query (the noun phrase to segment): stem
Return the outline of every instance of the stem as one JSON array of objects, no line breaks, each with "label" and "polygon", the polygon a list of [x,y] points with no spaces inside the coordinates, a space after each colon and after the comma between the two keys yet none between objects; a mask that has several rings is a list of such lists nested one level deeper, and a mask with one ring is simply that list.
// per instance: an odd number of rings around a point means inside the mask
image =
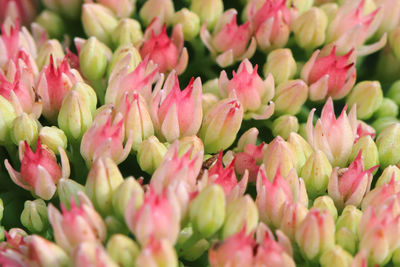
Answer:
[{"label": "stem", "polygon": [[80,146],[79,142],[75,142],[77,143],[71,143],[70,147],[69,158],[73,166],[74,176],[75,180],[81,184],[85,184],[88,172],[88,170],[84,161],[80,153]]},{"label": "stem", "polygon": [[105,101],[105,95],[106,89],[102,79],[98,80],[91,80],[90,82],[94,89],[96,93],[98,100],[100,104],[100,105],[104,105]]},{"label": "stem", "polygon": [[4,147],[6,148],[8,155],[9,159],[10,159],[13,166],[15,168],[20,165],[19,159],[18,156],[18,151],[17,147],[13,144],[5,144]]}]

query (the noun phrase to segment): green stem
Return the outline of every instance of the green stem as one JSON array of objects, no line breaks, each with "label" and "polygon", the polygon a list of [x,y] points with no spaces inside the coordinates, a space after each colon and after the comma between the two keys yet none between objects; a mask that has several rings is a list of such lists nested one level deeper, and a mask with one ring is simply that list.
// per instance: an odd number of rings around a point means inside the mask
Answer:
[{"label": "green stem", "polygon": [[88,170],[84,161],[80,153],[80,143],[78,142],[76,143],[71,143],[70,146],[69,158],[71,163],[72,163],[74,174],[74,180],[82,184],[85,184],[88,172]]},{"label": "green stem", "polygon": [[18,148],[13,144],[5,144],[4,147],[6,148],[8,155],[9,159],[10,159],[13,166],[15,168],[20,165],[18,153]]},{"label": "green stem", "polygon": [[100,105],[104,105],[105,101],[105,94],[106,90],[105,85],[102,79],[98,80],[91,80],[90,82],[94,89],[96,93],[98,100],[100,104]]}]

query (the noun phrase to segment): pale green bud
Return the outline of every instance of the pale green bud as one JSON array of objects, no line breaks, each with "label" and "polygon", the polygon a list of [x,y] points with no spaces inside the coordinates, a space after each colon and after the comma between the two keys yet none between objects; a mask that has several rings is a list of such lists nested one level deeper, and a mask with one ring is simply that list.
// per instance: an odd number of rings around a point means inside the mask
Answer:
[{"label": "pale green bud", "polygon": [[141,57],[139,51],[131,44],[124,44],[117,49],[112,56],[111,60],[108,66],[107,72],[107,76],[110,76],[111,72],[116,72],[125,66],[119,64],[126,56],[130,55],[130,59],[129,68],[128,72],[133,71],[141,61]]},{"label": "pale green bud", "polygon": [[293,78],[296,72],[297,68],[296,62],[293,57],[291,50],[286,48],[281,48],[273,50],[268,56],[266,64],[263,66],[263,71],[265,78],[270,72],[274,78],[275,83],[278,85]]},{"label": "pale green bud", "polygon": [[172,21],[173,16],[175,12],[174,6],[174,2],[171,0],[147,0],[142,7],[139,12],[139,15],[143,22],[145,26],[149,25],[152,21],[154,18],[158,17],[162,22],[163,23],[167,23],[165,24],[170,25]]},{"label": "pale green bud", "polygon": [[210,31],[214,28],[217,21],[222,14],[224,10],[224,5],[222,0],[192,0],[191,7],[190,5],[190,10],[197,14],[199,17],[202,24],[205,22],[207,23],[207,27]]},{"label": "pale green bud", "polygon": [[390,32],[389,37],[389,42],[390,46],[392,49],[393,53],[398,60],[400,60],[400,27],[398,27],[396,28]]},{"label": "pale green bud", "polygon": [[58,155],[59,153],[58,147],[60,147],[64,149],[64,151],[67,147],[67,138],[64,132],[60,129],[55,126],[50,126],[52,127],[45,126],[40,129],[39,134],[40,140],[43,145],[45,145],[56,154]]},{"label": "pale green bud", "polygon": [[115,47],[118,47],[122,45],[131,44],[136,45],[142,41],[143,39],[143,34],[140,23],[136,20],[129,18],[125,18],[121,20],[120,21],[118,25],[112,33],[111,36],[113,43]]},{"label": "pale green bud", "polygon": [[44,28],[51,38],[61,38],[65,31],[64,23],[62,19],[58,14],[48,10],[44,10],[37,16],[35,20],[38,24]]},{"label": "pale green bud", "polygon": [[384,128],[377,138],[376,144],[378,148],[379,153],[380,165],[381,168],[385,168],[389,165],[393,165],[397,164],[400,160],[400,123],[393,123]]},{"label": "pale green bud", "polygon": [[38,55],[36,59],[36,62],[39,69],[41,69],[45,66],[49,64],[50,60],[50,56],[52,56],[54,62],[56,65],[58,61],[63,59],[65,56],[63,49],[59,41],[54,39],[50,39],[52,40],[48,40],[40,47]]},{"label": "pale green bud", "polygon": [[352,263],[353,259],[352,255],[346,251],[341,247],[337,245],[334,246],[334,247],[328,250],[324,253],[322,255],[319,261],[322,267],[334,267],[338,266],[345,267],[350,267],[351,263]]},{"label": "pale green bud", "polygon": [[2,96],[0,94],[0,144],[5,143],[10,143],[10,130],[12,126],[13,121],[16,117],[16,114],[14,109],[11,103]]},{"label": "pale green bud", "polygon": [[388,98],[383,98],[382,104],[381,105],[377,111],[375,112],[374,116],[378,118],[383,117],[397,117],[398,113],[399,113],[398,106],[392,99]]},{"label": "pale green bud", "polygon": [[78,206],[79,202],[79,199],[78,192],[85,192],[85,190],[84,186],[71,179],[63,178],[62,178],[58,181],[57,186],[57,191],[59,198],[60,202],[68,209],[70,208],[71,198],[72,196]]},{"label": "pale green bud", "polygon": [[335,238],[336,244],[340,246],[347,251],[353,255],[357,252],[357,247],[358,241],[357,234],[355,234],[347,228],[344,227],[337,230],[336,229]]},{"label": "pale green bud", "polygon": [[136,198],[134,199],[134,207],[136,211],[142,204],[144,196],[144,192],[141,186],[133,177],[129,177],[124,180],[116,189],[112,197],[112,203],[114,210],[116,216],[123,220],[125,215],[125,211],[132,197]]},{"label": "pale green bud", "polygon": [[25,141],[31,146],[32,146],[36,143],[38,136],[38,122],[33,118],[29,115],[25,113],[23,113],[23,114],[15,118],[12,125],[11,136],[12,141],[13,140],[14,144],[18,145],[21,141]]},{"label": "pale green bud", "polygon": [[372,116],[374,112],[378,110],[382,103],[383,99],[383,94],[381,86],[378,81],[364,81],[358,83],[352,90],[347,97],[346,102],[351,108],[355,103],[357,106],[357,117],[361,119],[368,119]]},{"label": "pale green bud", "polygon": [[199,34],[200,28],[200,20],[199,16],[195,13],[185,8],[184,8],[174,14],[172,20],[172,24],[174,25],[181,24],[185,41],[189,41],[193,39]]},{"label": "pale green bud", "polygon": [[137,160],[139,165],[142,170],[150,174],[154,172],[160,164],[167,150],[166,146],[159,141],[155,136],[152,136],[142,142],[139,146],[137,154]]},{"label": "pale green bud", "polygon": [[328,3],[321,5],[319,8],[324,11],[328,19],[328,23],[330,23],[336,16],[337,12],[339,8],[338,4],[336,3]]},{"label": "pale green bud", "polygon": [[126,236],[121,234],[115,234],[107,241],[106,249],[111,258],[121,267],[129,267],[134,266],[133,262],[134,263],[140,251],[139,247],[133,240]]},{"label": "pale green bud", "polygon": [[280,136],[286,140],[288,139],[291,132],[297,132],[299,128],[299,124],[296,116],[288,115],[283,115],[274,120],[273,124],[272,125],[272,132],[274,136]]},{"label": "pale green bud", "polygon": [[290,134],[287,142],[292,145],[292,149],[295,155],[296,160],[296,170],[300,173],[301,169],[304,165],[306,161],[310,156],[313,152],[313,150],[309,143],[302,137],[298,134],[293,132]]},{"label": "pale green bud", "polygon": [[361,210],[357,209],[355,206],[351,205],[347,205],[343,210],[341,215],[338,218],[336,222],[336,229],[338,230],[342,228],[346,228],[356,235],[358,230],[358,227],[360,223],[362,215],[363,214]]},{"label": "pale green bud", "polygon": [[83,75],[89,80],[94,81],[99,80],[104,76],[107,67],[108,59],[111,55],[111,52],[107,46],[100,42],[97,38],[92,36],[82,45],[79,55],[80,68]]},{"label": "pale green bud", "polygon": [[364,164],[364,169],[368,169],[373,167],[377,165],[379,165],[379,156],[378,149],[375,143],[370,135],[367,135],[362,137],[352,146],[352,151],[349,158],[349,162],[353,162],[361,149],[362,153],[362,157]]},{"label": "pale green bud", "polygon": [[326,210],[327,211],[331,214],[335,222],[338,216],[338,213],[334,203],[331,197],[327,195],[324,196],[321,196],[315,199],[312,207],[320,209],[322,211]]},{"label": "pale green bud", "polygon": [[83,100],[88,106],[92,114],[96,111],[97,105],[97,98],[96,93],[92,87],[86,83],[85,82],[81,82],[77,81],[71,89],[72,90],[74,90],[78,92],[80,96]]},{"label": "pale green bud", "polygon": [[194,244],[190,246],[186,247],[184,247],[182,252],[180,254],[181,257],[186,260],[192,262],[199,258],[209,249],[210,245],[210,243],[205,239],[201,239]]},{"label": "pale green bud", "polygon": [[300,80],[289,80],[279,85],[276,90],[273,102],[275,103],[275,113],[280,114],[289,114],[293,115],[297,114],[300,110],[302,106],[306,101],[308,97],[308,86],[304,81]]},{"label": "pale green bud", "polygon": [[21,222],[30,232],[35,233],[42,233],[47,230],[49,224],[47,212],[47,207],[45,202],[41,199],[37,199],[33,201],[26,201],[24,205],[24,209],[21,214]]},{"label": "pale green bud", "polygon": [[381,175],[378,179],[376,183],[375,187],[379,187],[385,184],[387,184],[394,178],[395,181],[399,181],[400,179],[400,169],[395,165],[388,165],[383,171]]},{"label": "pale green bud", "polygon": [[400,105],[400,80],[399,80],[395,82],[394,82],[389,89],[387,93],[387,97],[391,99],[398,105]]}]

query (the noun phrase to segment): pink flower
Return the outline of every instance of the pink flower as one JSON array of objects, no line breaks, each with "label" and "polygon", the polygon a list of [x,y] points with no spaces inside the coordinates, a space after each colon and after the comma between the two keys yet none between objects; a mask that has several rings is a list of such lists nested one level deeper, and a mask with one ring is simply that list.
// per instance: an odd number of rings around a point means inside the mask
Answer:
[{"label": "pink flower", "polygon": [[372,207],[377,210],[386,203],[389,199],[394,197],[396,198],[400,198],[400,181],[396,181],[393,173],[393,176],[389,183],[376,187],[369,192],[368,192],[364,198],[361,206],[362,210],[366,210],[368,207]]},{"label": "pink flower", "polygon": [[176,203],[168,199],[165,192],[158,196],[151,187],[145,196],[142,204],[139,209],[135,209],[135,203],[136,199],[133,197],[127,207],[125,214],[125,220],[130,230],[134,233],[136,238],[143,246],[149,243],[152,238],[159,239],[167,239],[172,244],[176,243],[180,227],[180,215],[179,208]]},{"label": "pink flower", "polygon": [[19,146],[19,153],[21,164],[21,168],[20,172],[15,171],[6,158],[5,163],[6,168],[12,180],[19,186],[27,190],[31,191],[38,196],[46,200],[51,199],[56,190],[56,184],[61,177],[68,178],[69,174],[69,164],[67,156],[62,148],[60,146],[59,151],[61,156],[62,168],[57,164],[57,160],[53,152],[42,146],[39,138],[37,143],[37,147],[35,153],[31,150],[27,142],[21,142]]},{"label": "pink flower", "polygon": [[[74,250],[71,256],[71,261],[73,262],[73,266],[78,267],[88,267],[86,266],[95,267],[118,267],[120,264],[115,263],[104,247],[100,244],[95,242],[85,241],[77,246]],[[65,264],[68,265],[69,261]]]},{"label": "pink flower", "polygon": [[356,135],[354,141],[355,144],[361,137],[370,135],[372,139],[374,138],[376,134],[375,129],[364,122],[362,121],[357,121],[356,131]]},{"label": "pink flower", "polygon": [[339,176],[338,172],[339,168],[337,167],[333,170],[328,186],[328,192],[334,201],[337,208],[341,209],[348,205],[359,206],[366,193],[369,192],[372,180],[372,173],[379,165],[373,167],[367,170],[364,170],[364,165],[363,160],[361,155],[362,151],[360,150],[357,156],[344,173]]},{"label": "pink flower", "polygon": [[246,169],[249,173],[249,182],[255,182],[257,177],[258,172],[264,156],[264,152],[267,146],[263,141],[260,145],[248,144],[246,145],[243,152],[238,152],[235,156],[235,168],[236,172],[243,175]]},{"label": "pink flower", "polygon": [[353,57],[354,50],[352,50],[343,56],[336,56],[336,46],[334,46],[329,54],[323,57],[323,52],[319,50],[315,51],[309,60],[304,66],[301,73],[302,79],[309,85],[310,99],[313,101],[325,100],[328,96],[334,99],[340,99],[344,97],[349,93],[356,81],[356,70],[354,62],[350,62],[350,58]]},{"label": "pink flower", "polygon": [[11,17],[13,21],[21,21],[25,25],[29,25],[34,19],[36,15],[38,0],[0,0],[0,20],[2,24],[7,17]]},{"label": "pink flower", "polygon": [[274,110],[274,106],[272,102],[270,102],[274,95],[274,82],[271,74],[268,75],[267,79],[263,80],[261,78],[257,73],[258,65],[253,68],[253,67],[249,60],[245,58],[240,65],[237,72],[233,72],[233,78],[229,80],[225,71],[221,72],[219,80],[219,88],[221,96],[225,98],[235,92],[237,98],[242,104],[245,114],[245,118],[266,119],[270,117]]},{"label": "pink flower", "polygon": [[353,107],[348,116],[346,113],[347,106],[344,107],[339,117],[336,119],[333,107],[333,102],[330,97],[322,109],[321,118],[317,120],[315,127],[313,127],[313,120],[315,109],[310,112],[307,122],[306,132],[308,141],[313,148],[323,151],[330,162],[335,166],[344,167],[347,163],[349,157],[351,153],[355,137],[355,130],[352,126],[356,120],[356,116],[355,107]]},{"label": "pink flower", "polygon": [[249,22],[239,26],[237,24],[237,11],[234,9],[229,9],[219,18],[212,34],[207,29],[207,23],[203,24],[200,33],[201,38],[206,47],[210,50],[212,57],[214,57],[220,67],[225,67],[231,65],[235,62],[240,61],[246,58],[250,58],[254,53],[256,49],[256,41],[254,37],[251,37],[251,30]]},{"label": "pink flower", "polygon": [[189,84],[184,90],[180,90],[178,78],[176,73],[173,70],[169,75],[162,90],[158,91],[154,91],[154,95],[152,101],[151,112],[154,125],[158,137],[171,143],[177,139],[186,136],[196,135],[200,128],[203,116],[202,107],[202,87],[200,78],[192,79]]},{"label": "pink flower", "polygon": [[266,51],[276,48],[283,47],[287,43],[290,32],[290,12],[286,5],[286,0],[266,0],[262,6],[257,10],[257,1],[250,2],[247,16],[250,22],[256,38],[257,43],[261,50]]},{"label": "pink flower", "polygon": [[164,73],[169,72],[175,69],[178,74],[181,74],[186,68],[188,61],[188,54],[187,49],[183,47],[184,43],[182,26],[179,24],[174,27],[171,38],[168,37],[166,30],[166,25],[162,25],[162,23],[157,16],[147,28],[144,34],[144,42],[140,49],[140,53],[143,59],[147,56],[159,66],[160,72]]}]

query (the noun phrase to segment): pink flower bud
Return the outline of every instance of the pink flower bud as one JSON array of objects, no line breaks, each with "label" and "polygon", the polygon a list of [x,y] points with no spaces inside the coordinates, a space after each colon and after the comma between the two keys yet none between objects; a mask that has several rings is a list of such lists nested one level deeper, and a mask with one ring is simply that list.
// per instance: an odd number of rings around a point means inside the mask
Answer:
[{"label": "pink flower bud", "polygon": [[160,138],[165,140],[171,143],[181,137],[195,135],[199,131],[201,124],[203,115],[202,112],[202,101],[201,103],[202,88],[200,78],[192,79],[189,84],[184,90],[180,90],[178,78],[176,72],[172,71],[165,82],[163,89],[157,92],[154,92],[154,96],[152,100],[151,112],[156,132]]},{"label": "pink flower bud", "polygon": [[381,185],[381,186],[375,188],[369,192],[368,192],[364,198],[361,206],[362,210],[366,210],[369,207],[377,208],[381,206],[390,198],[394,196],[398,196],[400,191],[400,181],[396,181],[394,177],[393,176],[389,183]]},{"label": "pink flower bud", "polygon": [[323,55],[323,52],[319,50],[315,51],[309,60],[304,66],[301,73],[301,77],[309,86],[310,99],[313,101],[323,100],[329,97],[336,99],[340,99],[344,97],[348,94],[355,83],[356,79],[356,72],[355,63],[350,60],[354,53],[354,49],[342,56],[336,56],[336,46],[334,46],[328,55]]},{"label": "pink flower bud", "polygon": [[361,150],[354,161],[350,165],[345,172],[340,175],[338,173],[339,168],[337,167],[333,170],[328,186],[328,193],[333,199],[339,210],[343,209],[346,205],[350,205],[359,206],[365,194],[369,192],[372,180],[372,173],[379,165],[373,167],[367,170],[364,170],[364,165],[363,160],[361,156]]},{"label": "pink flower bud", "polygon": [[158,239],[166,239],[172,244],[176,243],[180,227],[180,218],[179,207],[172,201],[168,199],[165,193],[157,196],[156,192],[151,188],[145,195],[143,203],[137,210],[135,207],[135,198],[133,197],[127,207],[125,213],[125,220],[129,228],[134,234],[139,243],[143,245],[150,243],[152,238]]},{"label": "pink flower bud", "polygon": [[282,137],[278,136],[272,140],[265,150],[263,161],[267,177],[274,177],[278,169],[279,169],[283,176],[286,177],[292,169],[296,167],[296,159],[294,151],[290,143],[286,142]]},{"label": "pink flower bud", "polygon": [[11,166],[7,159],[5,161],[6,168],[12,180],[19,186],[46,200],[51,199],[56,190],[56,185],[59,179],[63,177],[66,178],[69,176],[69,164],[67,156],[61,146],[59,150],[61,156],[62,168],[57,164],[57,160],[53,152],[41,145],[40,139],[38,139],[36,151],[34,152],[31,150],[27,142],[20,142],[19,149],[19,153],[21,164],[21,168],[20,172],[15,171]]},{"label": "pink flower bud", "polygon": [[159,18],[157,16],[147,28],[144,34],[144,42],[140,49],[140,53],[143,59],[147,56],[158,65],[161,73],[169,72],[175,69],[178,74],[181,74],[186,69],[188,61],[188,54],[187,50],[184,46],[184,40],[182,26],[179,24],[174,27],[171,37],[168,37],[166,30],[166,25],[163,25]]},{"label": "pink flower bud", "polygon": [[314,149],[317,149],[323,151],[332,165],[342,167],[346,164],[351,153],[352,148],[355,136],[355,129],[352,128],[353,122],[356,121],[356,116],[354,108],[350,111],[349,116],[346,113],[347,105],[343,109],[340,116],[337,119],[334,112],[333,102],[330,97],[322,109],[321,118],[317,120],[315,127],[313,129],[313,120],[315,109],[311,111],[308,118],[306,131],[307,135],[307,139]]},{"label": "pink flower bud", "polygon": [[23,25],[28,25],[32,22],[36,15],[38,2],[37,0],[0,0],[0,20],[2,24],[8,16],[14,21],[21,21]]},{"label": "pink flower bud", "polygon": [[178,259],[175,250],[173,246],[168,240],[164,239],[158,240],[153,238],[146,246],[142,248],[141,252],[137,257],[135,266],[147,266],[151,267],[164,266],[178,267]]},{"label": "pink flower bud", "polygon": [[235,156],[235,171],[239,174],[243,175],[247,169],[248,170],[249,176],[249,182],[255,182],[257,177],[258,171],[261,164],[264,156],[264,152],[267,146],[264,142],[259,145],[249,144],[246,145],[243,152],[238,152]]},{"label": "pink flower bud", "polygon": [[95,267],[100,267],[104,266],[111,267],[118,267],[119,265],[115,263],[101,244],[94,242],[88,241],[86,242],[84,241],[77,246],[74,250],[72,254],[71,259],[73,266],[78,267],[84,267],[88,266]]},{"label": "pink flower bud", "polygon": [[27,252],[29,260],[30,260],[31,264],[37,264],[37,266],[56,266],[54,265],[63,266],[67,266],[69,263],[69,258],[66,252],[61,248],[55,244],[49,241],[44,238],[37,235],[29,236]]},{"label": "pink flower bud", "polygon": [[219,88],[221,96],[225,98],[233,93],[236,93],[236,97],[241,103],[243,107],[245,115],[245,118],[262,119],[266,119],[270,117],[274,110],[274,105],[270,101],[274,95],[274,83],[272,75],[268,75],[267,79],[263,81],[257,72],[258,66],[253,67],[249,60],[245,58],[239,66],[237,73],[233,71],[233,78],[229,80],[225,71],[221,72],[219,80]]},{"label": "pink flower bud", "polygon": [[53,230],[56,243],[68,252],[72,252],[74,248],[84,241],[92,242],[97,242],[104,241],[106,237],[106,227],[100,215],[96,211],[90,201],[84,193],[78,191],[80,206],[76,205],[75,200],[71,200],[71,207],[69,211],[61,204],[62,213],[60,213],[51,203],[48,208],[49,218]]},{"label": "pink flower bud", "polygon": [[376,2],[377,6],[381,7],[383,15],[382,22],[381,22],[377,31],[378,36],[382,35],[386,32],[390,32],[398,26],[400,22],[400,2],[399,2],[395,0],[378,0],[374,2]]},{"label": "pink flower bud", "polygon": [[247,58],[251,58],[256,49],[256,41],[254,37],[251,37],[251,30],[249,22],[239,26],[237,24],[237,11],[234,9],[229,9],[220,16],[214,29],[212,35],[207,29],[207,24],[204,23],[200,31],[200,35],[203,42],[210,51],[212,56],[220,67],[225,67],[231,65],[235,62],[240,61]]},{"label": "pink flower bud", "polygon": [[302,221],[303,221],[306,216],[308,212],[308,209],[303,205],[297,202],[286,202],[282,207],[282,217],[280,220],[280,224],[279,229],[281,229],[288,237],[289,238],[294,241],[295,239],[295,234]]},{"label": "pink flower bud", "polygon": [[120,17],[129,17],[134,10],[135,10],[136,0],[98,0],[97,2],[109,8],[114,11],[115,14]]}]

